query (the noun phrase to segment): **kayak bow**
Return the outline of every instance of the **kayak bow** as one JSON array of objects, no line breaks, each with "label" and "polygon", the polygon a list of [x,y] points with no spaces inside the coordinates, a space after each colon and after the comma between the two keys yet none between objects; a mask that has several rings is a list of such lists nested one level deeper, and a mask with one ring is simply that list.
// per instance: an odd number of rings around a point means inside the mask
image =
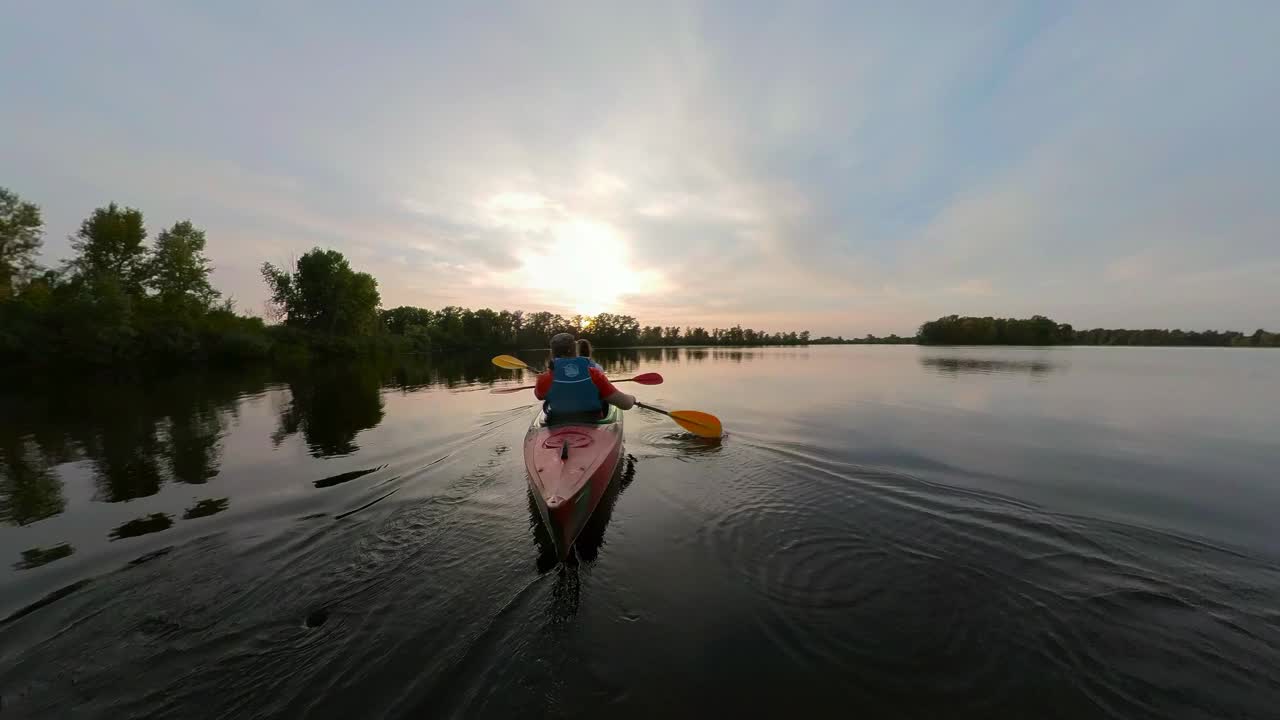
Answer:
[{"label": "kayak bow", "polygon": [[527,433],[524,444],[524,457],[532,495],[556,548],[558,558],[562,562],[608,488],[622,456],[623,432],[622,412],[611,405],[607,416],[596,422],[587,420],[547,425],[546,412],[540,412]]}]

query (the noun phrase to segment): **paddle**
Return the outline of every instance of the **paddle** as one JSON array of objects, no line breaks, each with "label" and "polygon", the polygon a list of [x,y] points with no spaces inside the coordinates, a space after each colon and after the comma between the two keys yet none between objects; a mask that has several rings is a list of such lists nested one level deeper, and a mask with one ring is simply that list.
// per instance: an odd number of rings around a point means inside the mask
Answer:
[{"label": "paddle", "polygon": [[[668,416],[683,428],[696,435],[707,438],[720,438],[724,434],[720,420],[713,415],[692,410],[668,411],[642,403],[637,402],[636,405]],[[525,362],[511,355],[500,355],[493,358],[492,362],[498,367],[514,370],[533,370]],[[521,387],[511,389],[493,390],[494,393],[513,392],[529,388]],[[640,375],[632,380],[657,373]],[[658,376],[659,383],[662,377]]]},{"label": "paddle", "polygon": [[666,415],[671,418],[679,425],[695,435],[706,438],[720,438],[723,434],[721,422],[716,416],[698,411],[686,410],[669,411],[643,403],[636,402],[636,406]]},{"label": "paddle", "polygon": [[[663,379],[661,375],[657,373],[645,373],[634,377],[615,380],[611,380],[612,383],[629,382],[635,382],[645,385],[657,385],[662,383]],[[495,388],[490,391],[493,394],[506,394],[534,388],[534,385],[508,388]]]},{"label": "paddle", "polygon": [[[492,359],[493,364],[503,369],[516,370],[535,370],[521,360],[511,355],[499,355]],[[542,372],[540,369],[535,372]]]}]

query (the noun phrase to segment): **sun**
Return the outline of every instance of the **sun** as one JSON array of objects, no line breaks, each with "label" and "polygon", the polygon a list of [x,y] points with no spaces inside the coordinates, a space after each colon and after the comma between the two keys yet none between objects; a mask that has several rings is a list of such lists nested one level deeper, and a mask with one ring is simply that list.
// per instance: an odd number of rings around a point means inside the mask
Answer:
[{"label": "sun", "polygon": [[576,314],[587,316],[594,316],[606,311],[609,309],[610,305],[602,302],[578,302],[573,305],[573,309]]},{"label": "sun", "polygon": [[617,308],[622,296],[655,292],[660,284],[656,273],[635,268],[630,259],[627,245],[617,231],[608,224],[577,218],[554,226],[552,233],[555,242],[549,252],[525,254],[522,258],[521,279],[526,287],[546,292],[581,315],[594,315]]}]

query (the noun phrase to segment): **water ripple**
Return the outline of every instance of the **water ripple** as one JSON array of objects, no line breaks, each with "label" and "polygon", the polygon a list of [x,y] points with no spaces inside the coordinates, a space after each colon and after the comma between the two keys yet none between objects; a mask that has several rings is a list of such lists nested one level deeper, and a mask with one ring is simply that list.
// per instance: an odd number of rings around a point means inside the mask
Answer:
[{"label": "water ripple", "polygon": [[[1036,684],[1011,667],[1053,668],[1053,686],[1073,688],[1062,709],[1098,716],[1158,715],[1148,697],[1181,698],[1185,708],[1223,707],[1221,699],[1190,695],[1175,669],[1212,674],[1237,691],[1240,704],[1280,691],[1280,680],[1229,659],[1265,656],[1279,660],[1280,627],[1260,603],[1242,605],[1241,598],[1277,597],[1280,571],[1267,563],[1195,540],[1122,524],[1052,514],[1001,497],[946,486],[901,473],[829,460],[802,448],[752,439],[727,482],[735,502],[719,507],[699,532],[699,545],[762,599],[755,616],[762,632],[789,657],[817,671],[842,668],[851,690],[871,686],[882,703],[907,702],[916,678],[929,677],[931,698],[962,702],[970,709],[1020,702]],[[1205,565],[1187,568],[1187,554],[1204,554]]]}]

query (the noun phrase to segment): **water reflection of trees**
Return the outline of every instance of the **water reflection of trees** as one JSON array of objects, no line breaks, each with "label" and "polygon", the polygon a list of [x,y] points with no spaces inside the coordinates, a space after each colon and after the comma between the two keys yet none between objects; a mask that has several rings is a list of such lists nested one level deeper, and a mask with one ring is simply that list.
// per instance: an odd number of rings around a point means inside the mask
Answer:
[{"label": "water reflection of trees", "polygon": [[[24,379],[24,383],[6,382],[0,397],[0,523],[27,525],[63,512],[67,504],[56,465],[85,460],[93,475],[99,501],[120,502],[157,494],[166,482],[204,484],[219,473],[223,438],[237,414],[241,397],[264,393],[274,371],[264,366],[233,373],[189,374],[154,380],[132,380],[50,377]],[[462,353],[392,362],[360,362],[284,373],[292,396],[280,417],[275,442],[300,432],[315,457],[355,453],[357,433],[378,425],[384,417],[382,386],[405,389],[490,382],[500,377],[488,355]]]},{"label": "water reflection of trees", "polygon": [[620,349],[600,350],[593,353],[593,357],[604,369],[606,373],[612,376],[634,373],[642,362],[652,362],[661,358],[660,349],[645,348],[647,349]]},{"label": "water reflection of trees", "polygon": [[74,547],[68,543],[64,542],[48,548],[38,547],[30,548],[21,552],[21,559],[12,566],[17,570],[29,570],[68,557],[74,553]]},{"label": "water reflection of trees", "polygon": [[119,502],[152,495],[158,492],[162,481],[159,458],[163,443],[156,433],[156,422],[149,414],[124,411],[117,414],[116,422],[107,422],[105,417],[97,429],[84,437],[83,442],[98,479],[99,491],[97,498],[108,502]]},{"label": "water reflection of trees", "polygon": [[198,501],[191,507],[186,509],[183,514],[183,519],[187,520],[207,517],[225,511],[229,506],[229,498],[209,498]]},{"label": "water reflection of trees", "polygon": [[185,417],[170,418],[167,429],[170,448],[168,455],[169,470],[176,480],[189,484],[203,484],[214,478],[219,472],[219,442],[225,428],[225,413],[213,408],[205,407]]},{"label": "water reflection of trees", "polygon": [[1014,359],[999,359],[956,357],[920,357],[920,364],[926,368],[944,376],[954,376],[962,374],[1008,374],[1025,373],[1037,378],[1060,369],[1058,364],[1041,359],[1030,360]]},{"label": "water reflection of trees", "polygon": [[292,399],[281,410],[278,429],[272,438],[277,446],[287,437],[300,432],[314,457],[325,457],[347,455],[358,451],[358,446],[354,441],[359,432],[375,427],[383,418],[384,406],[381,390],[381,374],[375,365],[360,364],[308,370],[293,377],[288,384]]},{"label": "water reflection of trees", "polygon": [[66,502],[61,482],[35,442],[29,437],[23,439],[3,430],[9,424],[0,420],[0,521],[11,524],[27,525],[60,513],[66,508]]},{"label": "water reflection of trees", "polygon": [[110,540],[126,539],[163,531],[173,526],[173,519],[171,515],[164,513],[153,513],[124,523],[111,531]]},{"label": "water reflection of trees", "polygon": [[84,459],[92,470],[97,488],[95,500],[118,502],[156,494],[165,482],[204,483],[218,474],[222,439],[230,419],[236,416],[238,399],[245,394],[264,391],[266,372],[250,372],[227,375],[190,375],[155,381],[86,381],[63,378],[38,378],[25,385],[8,387],[0,403],[0,521],[23,526],[65,511],[66,502],[55,466]]},{"label": "water reflection of trees", "polygon": [[[493,367],[489,353],[453,353],[385,361],[361,361],[282,372],[264,366],[227,374],[211,372],[178,375],[160,379],[73,378],[48,375],[0,381],[0,523],[25,526],[66,511],[67,503],[57,466],[82,460],[93,476],[97,501],[118,502],[154,495],[168,483],[205,484],[219,474],[224,437],[238,415],[240,398],[266,393],[268,382],[283,376],[291,393],[288,404],[280,410],[274,441],[299,433],[314,456],[326,457],[357,452],[357,434],[378,425],[384,418],[383,388],[398,388],[406,392],[425,387],[453,387],[512,379],[512,374]],[[682,350],[669,348],[600,351],[600,360],[610,373],[621,377],[645,363],[674,360]],[[545,363],[545,352],[520,353],[533,365]]]},{"label": "water reflection of trees", "polygon": [[[512,379],[512,372],[501,370],[492,364],[492,354],[482,353],[450,353],[427,357],[404,359],[400,362],[386,364],[381,370],[384,385],[407,391],[433,386],[451,388],[463,385],[483,384]],[[540,367],[545,363],[545,358],[535,357],[536,353],[531,353],[525,360],[531,364]]]}]

